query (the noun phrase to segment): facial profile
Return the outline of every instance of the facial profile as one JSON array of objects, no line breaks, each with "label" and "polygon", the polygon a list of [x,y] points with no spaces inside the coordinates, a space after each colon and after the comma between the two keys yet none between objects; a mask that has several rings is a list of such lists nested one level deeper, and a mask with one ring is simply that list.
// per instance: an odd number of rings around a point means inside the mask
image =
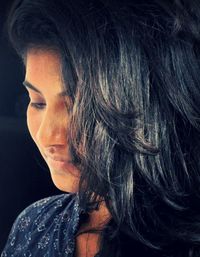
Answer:
[{"label": "facial profile", "polygon": [[70,104],[70,99],[63,90],[63,83],[60,58],[58,53],[48,50],[31,49],[27,52],[26,61],[26,72],[24,84],[29,93],[30,101],[27,110],[27,123],[29,131],[41,154],[49,167],[52,179],[57,188],[66,192],[77,192],[78,188],[80,174],[78,169],[71,163],[71,158],[69,152],[67,134],[67,130],[69,123],[69,115],[66,105]]}]

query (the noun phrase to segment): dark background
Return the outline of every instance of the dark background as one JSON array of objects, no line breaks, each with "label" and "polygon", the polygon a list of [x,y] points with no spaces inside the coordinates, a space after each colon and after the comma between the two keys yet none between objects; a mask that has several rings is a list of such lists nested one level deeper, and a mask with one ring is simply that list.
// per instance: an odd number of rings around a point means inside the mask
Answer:
[{"label": "dark background", "polygon": [[62,193],[53,184],[47,167],[40,155],[28,132],[26,124],[26,112],[27,96],[22,84],[24,76],[24,70],[21,62],[19,58],[8,41],[5,23],[8,11],[13,0],[1,0],[0,3],[0,254],[5,244],[13,222],[21,211],[30,204],[37,200],[50,195]]}]

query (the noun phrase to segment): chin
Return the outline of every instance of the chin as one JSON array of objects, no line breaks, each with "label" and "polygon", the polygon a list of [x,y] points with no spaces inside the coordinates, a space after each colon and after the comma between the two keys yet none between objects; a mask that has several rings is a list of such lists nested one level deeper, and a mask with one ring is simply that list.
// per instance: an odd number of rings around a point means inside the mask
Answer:
[{"label": "chin", "polygon": [[51,177],[54,184],[58,189],[64,192],[71,193],[76,193],[78,192],[79,184],[79,178],[77,177],[75,177],[71,174],[63,174],[63,172],[57,172],[50,170],[51,174]]}]

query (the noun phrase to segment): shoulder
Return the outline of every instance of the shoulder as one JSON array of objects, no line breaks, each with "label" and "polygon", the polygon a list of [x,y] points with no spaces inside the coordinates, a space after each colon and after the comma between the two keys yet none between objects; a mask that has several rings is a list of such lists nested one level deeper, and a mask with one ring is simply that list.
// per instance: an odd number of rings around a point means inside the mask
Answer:
[{"label": "shoulder", "polygon": [[38,226],[39,222],[44,222],[48,220],[48,218],[52,218],[52,217],[57,214],[61,212],[58,211],[60,210],[64,207],[66,212],[67,210],[68,212],[69,204],[72,200],[72,195],[68,194],[59,194],[61,195],[57,195],[45,198],[37,201],[33,203],[24,209],[18,216],[15,221],[11,230],[11,233],[22,232],[28,228],[30,231],[30,223],[33,230],[35,225],[38,229]]},{"label": "shoulder", "polygon": [[15,252],[15,256],[22,256],[23,253],[31,250],[35,252],[39,250],[38,254],[42,254],[42,250],[47,251],[48,248],[51,247],[51,242],[56,242],[57,238],[58,230],[61,231],[66,229],[68,223],[69,223],[75,226],[77,222],[76,217],[73,212],[78,213],[78,207],[76,204],[76,194],[68,194],[66,193],[45,198],[33,203],[21,212],[15,221],[12,227],[11,231],[9,235],[8,240],[3,253],[5,253],[9,256],[8,254]]},{"label": "shoulder", "polygon": [[57,212],[56,210],[61,208],[64,207],[70,207],[68,206],[73,199],[73,195],[69,194],[59,194],[61,195],[56,195],[44,198],[33,203],[24,209],[18,216],[15,222],[19,221],[23,218],[28,216],[32,217],[39,216],[41,213],[46,212],[53,213]]}]

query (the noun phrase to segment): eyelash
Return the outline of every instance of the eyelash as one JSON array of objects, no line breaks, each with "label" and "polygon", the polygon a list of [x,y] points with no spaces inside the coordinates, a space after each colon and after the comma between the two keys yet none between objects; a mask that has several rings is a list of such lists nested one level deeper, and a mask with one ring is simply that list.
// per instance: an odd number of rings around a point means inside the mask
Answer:
[{"label": "eyelash", "polygon": [[37,103],[31,102],[30,105],[32,108],[39,110],[41,110],[45,108],[46,104],[42,103]]}]

